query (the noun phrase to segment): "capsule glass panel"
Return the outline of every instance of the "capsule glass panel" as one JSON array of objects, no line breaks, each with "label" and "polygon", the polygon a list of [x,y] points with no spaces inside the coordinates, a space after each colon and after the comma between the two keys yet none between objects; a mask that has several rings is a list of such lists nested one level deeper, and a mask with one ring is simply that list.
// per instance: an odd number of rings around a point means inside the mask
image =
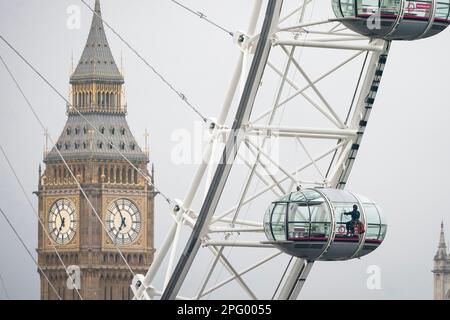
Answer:
[{"label": "capsule glass panel", "polygon": [[386,223],[381,217],[381,213],[377,205],[370,200],[347,191],[327,188],[317,188],[293,192],[272,203],[267,210],[264,219],[264,229],[270,244],[291,255],[311,260],[322,260],[326,261],[345,260],[362,256],[376,249],[384,239],[386,232]]},{"label": "capsule glass panel", "polygon": [[357,227],[352,215],[353,207],[356,206],[359,214],[357,220],[364,222],[364,219],[359,202],[356,196],[346,190],[328,189],[320,189],[320,192],[326,196],[332,204],[333,212],[335,219],[335,236],[334,240],[330,245],[325,256],[322,257],[323,260],[346,260],[356,254],[361,244],[362,238],[356,231]]},{"label": "capsule glass panel", "polygon": [[[383,38],[387,40],[413,40],[432,36],[444,30],[450,23],[450,0],[436,0],[436,2],[429,0],[332,0],[332,8],[337,18],[346,26],[350,29],[363,35],[375,38]],[[435,2],[436,8],[433,7]]]},{"label": "capsule glass panel", "polygon": [[286,225],[285,221],[286,217],[287,203],[276,203],[272,212],[271,223],[271,229],[272,235],[275,240],[285,240],[286,238]]}]

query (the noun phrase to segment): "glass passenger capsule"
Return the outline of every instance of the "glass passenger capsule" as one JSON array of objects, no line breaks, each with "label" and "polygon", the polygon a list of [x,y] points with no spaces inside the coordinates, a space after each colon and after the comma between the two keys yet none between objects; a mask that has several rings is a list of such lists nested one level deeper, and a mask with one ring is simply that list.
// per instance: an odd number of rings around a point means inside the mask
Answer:
[{"label": "glass passenger capsule", "polygon": [[267,210],[264,219],[264,229],[268,242],[287,254],[310,260],[334,261],[339,260],[346,260],[363,256],[375,250],[385,238],[387,226],[380,209],[373,201],[345,190],[322,188],[315,188],[289,193],[271,204]]},{"label": "glass passenger capsule", "polygon": [[432,36],[444,30],[450,23],[450,0],[371,0],[332,0],[333,10],[338,20],[342,22],[348,28],[360,34],[375,38],[382,38],[388,40],[413,40]]}]

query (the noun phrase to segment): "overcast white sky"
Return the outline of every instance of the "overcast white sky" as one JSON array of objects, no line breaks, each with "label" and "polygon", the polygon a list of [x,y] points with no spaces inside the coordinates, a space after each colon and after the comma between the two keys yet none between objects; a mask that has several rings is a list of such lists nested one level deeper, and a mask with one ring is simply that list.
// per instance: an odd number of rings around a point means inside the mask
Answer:
[{"label": "overcast white sky", "polygon": [[[449,222],[450,204],[449,200],[450,160],[448,123],[450,119],[449,97],[450,45],[450,30],[432,38],[413,42],[397,42],[393,45],[374,111],[347,188],[378,201],[388,218],[389,226],[387,239],[381,248],[361,260],[335,263],[318,263],[314,267],[302,293],[301,298],[350,299],[432,299],[432,258],[436,250],[441,219]],[[237,56],[237,50],[227,36],[165,0],[144,1],[102,0],[103,15],[132,44],[170,79],[207,115],[216,110],[223,99]],[[62,92],[68,92],[71,53],[77,63],[88,33],[92,14],[77,0],[0,0],[0,33],[12,42]],[[123,56],[130,127],[142,146],[144,128],[150,131],[151,161],[155,163],[157,186],[175,198],[183,198],[196,165],[176,165],[171,162],[171,153],[174,143],[171,139],[173,131],[182,128],[192,131],[196,117],[115,37],[107,31],[111,47],[119,64],[121,52]],[[2,67],[0,71],[1,122],[0,140],[19,173],[29,194],[37,189],[38,167],[42,160],[44,135]],[[11,298],[37,299],[40,295],[37,270],[4,221],[0,219],[0,272]],[[53,136],[57,138],[65,122],[65,104],[0,42],[0,53],[10,65]],[[0,157],[0,206],[10,217],[30,249],[37,247],[37,222],[24,199],[4,160]],[[252,1],[185,0],[187,4],[202,11],[231,30],[245,29]],[[158,198],[156,209],[156,247],[160,245],[170,221],[164,201]],[[81,6],[81,26],[80,30],[68,30],[66,9],[71,5]],[[369,290],[366,285],[367,267],[380,266],[382,290]],[[329,10],[328,0],[315,10]],[[282,271],[271,269],[270,273],[277,277]],[[7,297],[0,287],[0,299]]]}]

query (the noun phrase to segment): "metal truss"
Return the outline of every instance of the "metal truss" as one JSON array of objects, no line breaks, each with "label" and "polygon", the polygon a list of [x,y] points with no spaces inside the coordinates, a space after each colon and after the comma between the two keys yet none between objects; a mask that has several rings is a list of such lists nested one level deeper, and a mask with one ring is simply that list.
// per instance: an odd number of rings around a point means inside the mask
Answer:
[{"label": "metal truss", "polygon": [[[240,53],[224,102],[216,120],[211,120],[206,129],[211,139],[204,145],[203,161],[198,168],[183,200],[178,201],[171,214],[174,221],[147,274],[134,277],[132,288],[136,299],[199,299],[211,297],[296,299],[315,262],[289,257],[265,242],[263,219],[265,210],[272,200],[296,189],[307,187],[326,187],[344,188],[357,155],[377,94],[390,46],[389,42],[367,38],[350,31],[332,17],[330,3],[328,17],[317,16],[317,8],[323,6],[323,0],[256,0],[247,32],[234,32],[234,42]],[[234,98],[239,96],[239,105],[233,105]]]}]

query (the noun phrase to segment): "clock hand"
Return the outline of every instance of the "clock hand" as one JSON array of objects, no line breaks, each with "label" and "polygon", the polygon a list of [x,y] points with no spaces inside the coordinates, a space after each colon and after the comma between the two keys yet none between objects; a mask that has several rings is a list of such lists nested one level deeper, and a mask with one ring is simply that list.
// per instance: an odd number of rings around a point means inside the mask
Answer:
[{"label": "clock hand", "polygon": [[115,202],[115,205],[118,211],[121,218],[122,220],[123,218],[123,217],[122,213],[117,204],[117,202]]},{"label": "clock hand", "polygon": [[65,228],[65,218],[61,217],[61,225],[59,229],[60,232],[64,226]]},{"label": "clock hand", "polygon": [[124,228],[126,227],[125,218],[126,217],[122,217],[121,220],[121,224],[119,228],[119,232],[120,231]]},{"label": "clock hand", "polygon": [[63,220],[60,210],[58,206],[56,206],[57,211],[57,215],[59,216],[61,220],[61,224],[60,228],[61,228],[64,222],[63,221]]},{"label": "clock hand", "polygon": [[119,207],[118,206],[117,202],[115,202],[115,205],[119,213],[121,220],[121,224],[119,228],[119,231],[121,231],[123,227],[126,227],[125,220],[125,218],[122,213]]}]

